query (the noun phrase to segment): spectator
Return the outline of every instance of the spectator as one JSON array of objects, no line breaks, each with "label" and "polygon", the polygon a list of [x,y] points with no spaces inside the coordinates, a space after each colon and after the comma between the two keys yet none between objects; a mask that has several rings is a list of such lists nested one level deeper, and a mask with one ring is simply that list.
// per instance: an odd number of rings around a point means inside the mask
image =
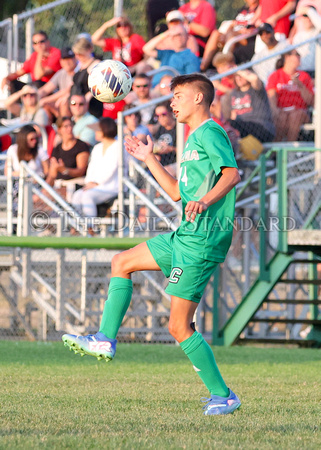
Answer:
[{"label": "spectator", "polygon": [[297,50],[292,50],[282,55],[277,64],[278,69],[269,76],[266,88],[270,102],[277,130],[276,137],[276,141],[281,141],[284,139],[287,141],[297,141],[301,125],[309,121],[308,107],[313,106],[314,100],[314,89],[313,82],[310,76],[305,72],[298,70],[300,63],[300,55]]},{"label": "spectator", "polygon": [[[206,44],[203,57],[201,63],[201,70],[204,71],[209,67],[214,55],[219,49],[223,49],[226,42],[233,37],[248,33],[255,12],[259,5],[259,0],[244,0],[247,5],[239,10],[234,20],[228,21],[224,21],[219,29],[212,32]],[[238,64],[242,62],[247,61],[252,57],[254,50],[255,37],[253,37],[239,42],[244,47],[246,47],[246,51],[242,51],[245,55],[243,55],[242,60],[238,59],[237,62]],[[236,56],[240,53],[240,49],[238,46],[235,56]]]},{"label": "spectator", "polygon": [[[167,28],[170,29],[174,26],[179,25],[184,25],[185,19],[183,13],[177,10],[167,12],[166,16],[166,20]],[[186,47],[190,49],[196,56],[199,56],[199,49],[197,41],[195,37],[188,33]],[[172,49],[172,42],[170,38],[169,38],[159,43],[158,47],[160,50],[165,49]]]},{"label": "spectator", "polygon": [[170,106],[170,100],[157,105],[155,109],[155,119],[157,119],[159,127],[153,136],[154,142],[154,151],[158,156],[161,163],[174,177],[176,173],[176,120],[173,115],[173,112]]},{"label": "spectator", "polygon": [[[147,103],[152,100],[151,89],[151,83],[150,78],[145,74],[137,74],[133,81],[132,91],[125,99],[126,103],[136,106],[142,105]],[[153,116],[154,106],[150,106],[145,108],[140,111],[141,115],[141,120],[142,124],[147,126],[150,122]]]},{"label": "spectator", "polygon": [[[141,124],[141,115],[139,111],[128,115],[124,117],[125,123],[124,134],[127,135],[134,136],[141,140],[145,143],[147,143],[147,135],[152,136],[147,126]],[[136,106],[132,104],[129,104],[124,107],[124,112]]]},{"label": "spectator", "polygon": [[[5,107],[14,115],[20,118],[22,122],[27,122],[34,121],[38,126],[46,127],[49,123],[49,118],[45,110],[40,107],[39,101],[38,90],[34,87],[30,85],[26,85],[19,91],[14,93],[8,97],[5,101]],[[18,101],[21,100],[21,103]]]},{"label": "spectator", "polygon": [[211,33],[216,27],[216,12],[212,5],[208,1],[204,0],[190,0],[190,2],[186,3],[178,9],[183,13],[187,23],[187,32],[195,36],[199,46],[199,53],[202,58],[204,51],[206,43]]},{"label": "spectator", "polygon": [[[274,29],[276,39],[279,41],[285,40],[289,36],[290,26],[290,14],[295,10],[296,4],[296,0],[260,0],[260,6],[256,11],[255,16],[253,20],[256,26],[258,26],[262,23],[269,23]],[[262,41],[258,35],[256,43],[255,50],[256,53],[260,51],[265,47]]]},{"label": "spectator", "polygon": [[[262,41],[265,45],[260,52],[254,54],[252,61],[257,61],[272,54],[285,48],[289,45],[286,39],[280,42],[276,40],[273,28],[269,23],[261,23],[258,28],[258,32],[260,36]],[[253,69],[260,79],[266,85],[269,75],[275,70],[276,63],[279,58],[279,54],[278,56],[272,57],[260,63],[253,66]]]},{"label": "spectator", "polygon": [[[294,23],[290,31],[289,37],[291,41],[294,34],[305,29],[304,24],[304,18],[301,16],[297,16],[297,14],[293,14],[295,15],[290,16],[290,18],[294,19]],[[297,3],[296,11],[303,7],[309,6],[310,7],[314,7],[320,16],[321,14],[321,4],[320,0],[299,0]]]},{"label": "spectator", "polygon": [[[39,175],[43,177],[47,175],[49,166],[48,156],[45,150],[41,147],[39,147],[39,139],[36,131],[34,127],[30,125],[24,125],[17,134],[17,142],[9,147],[7,151],[7,157],[12,159],[12,176],[18,177],[20,173],[20,161],[26,161],[29,167]],[[8,171],[8,158],[5,163],[4,173],[7,177]]]},{"label": "spectator", "polygon": [[118,112],[123,111],[124,108],[127,103],[124,99],[113,103],[108,103],[104,102],[103,105],[103,112],[102,116],[105,117],[110,117],[111,119],[116,120],[118,115]]},{"label": "spectator", "polygon": [[163,75],[160,81],[159,86],[159,95],[162,96],[168,95],[172,94],[171,87],[170,89],[171,83],[171,79],[172,81],[173,77],[172,75],[166,74],[167,75]]},{"label": "spectator", "polygon": [[70,95],[77,94],[81,93],[81,94],[85,95],[87,101],[89,105],[89,112],[93,115],[98,118],[102,116],[103,108],[102,103],[93,97],[89,89],[88,84],[88,76],[91,70],[100,60],[95,58],[93,54],[93,46],[91,41],[84,37],[82,37],[76,41],[72,48],[79,63],[79,70],[74,74],[73,79],[73,85],[71,86]]},{"label": "spectator", "polygon": [[[146,64],[142,61],[144,56],[143,49],[145,42],[142,36],[134,33],[132,24],[126,17],[115,17],[110,20],[106,21],[100,28],[93,33],[92,38],[92,43],[102,48],[104,52],[112,52],[112,59],[123,62],[129,69],[132,74],[146,71]],[[115,25],[117,38],[104,38],[103,36],[106,30]]]},{"label": "spectator", "polygon": [[[215,88],[215,97],[213,102],[211,106],[211,113],[218,119],[222,119],[222,116],[227,117],[226,109],[226,105],[229,101],[229,95],[235,87],[234,79],[234,75],[223,76],[220,80],[212,81]],[[218,74],[222,74],[230,70],[235,67],[235,59],[233,53],[229,52],[225,54],[221,52],[217,52],[213,59],[213,65],[216,69]]]},{"label": "spectator", "polygon": [[88,112],[88,106],[85,95],[76,93],[70,97],[70,108],[75,125],[74,124],[73,133],[75,138],[79,139],[84,142],[90,147],[96,144],[95,135],[95,131],[87,127],[89,126],[87,125],[95,123],[99,120]]},{"label": "spectator", "polygon": [[15,72],[10,74],[2,80],[2,90],[7,83],[12,93],[20,89],[25,84],[20,82],[10,83],[13,82],[25,74],[31,74],[32,81],[35,86],[40,87],[43,85],[61,68],[60,63],[60,50],[51,46],[46,32],[42,31],[38,31],[32,35],[32,43],[35,51],[32,54],[29,59],[25,61],[21,68]]},{"label": "spectator", "polygon": [[241,139],[251,134],[262,143],[272,141],[275,135],[275,127],[273,121],[270,107],[266,92],[262,82],[255,73],[249,70],[243,70],[235,73],[234,80],[236,87],[231,93],[230,100],[230,107],[231,109],[229,121],[233,128],[240,132]]},{"label": "spectator", "polygon": [[146,10],[147,24],[148,38],[150,39],[155,36],[155,29],[157,22],[165,17],[167,12],[173,10],[177,10],[179,6],[179,0],[161,0],[163,1],[155,0],[147,0]]},{"label": "spectator", "polygon": [[[296,16],[302,16],[302,30],[295,33],[292,39],[292,44],[295,45],[300,43],[319,34],[321,30],[321,16],[314,7],[304,6],[296,9]],[[298,47],[298,51],[301,58],[301,62],[299,68],[300,70],[308,72],[311,77],[314,78],[315,72],[315,65],[316,41],[310,43],[303,46]]]},{"label": "spectator", "polygon": [[118,172],[119,150],[117,141],[115,139],[117,132],[117,127],[115,121],[107,117],[101,119],[96,123],[89,126],[96,132],[96,139],[99,143],[95,145],[92,150],[90,160],[86,174],[84,187],[78,190],[73,194],[72,201],[73,206],[81,212],[85,217],[93,217],[97,216],[97,204],[107,202],[118,195]]},{"label": "spectator", "polygon": [[[143,50],[146,55],[160,60],[162,66],[170,66],[177,70],[181,74],[187,74],[200,71],[200,63],[199,58],[188,49],[186,48],[187,38],[187,33],[185,27],[182,25],[176,25],[165,32],[153,38],[145,45]],[[172,41],[171,49],[161,50],[158,49],[158,44],[166,38],[170,38]],[[161,74],[156,74],[153,79],[153,85],[155,86],[160,83]]]},{"label": "spectator", "polygon": [[56,179],[62,179],[67,180],[84,176],[88,165],[89,153],[89,148],[86,143],[76,138],[73,133],[73,123],[71,118],[66,116],[67,117],[59,117],[56,122],[58,132],[61,138],[62,142],[54,148],[50,160],[49,172],[46,182],[52,186],[53,186]]},{"label": "spectator", "polygon": [[70,113],[69,108],[68,100],[70,89],[73,83],[73,78],[77,65],[77,61],[74,53],[71,48],[63,48],[61,51],[61,55],[60,64],[62,68],[57,72],[53,76],[46,84],[39,89],[40,102],[40,106],[45,108],[47,112],[55,117],[68,115]]}]

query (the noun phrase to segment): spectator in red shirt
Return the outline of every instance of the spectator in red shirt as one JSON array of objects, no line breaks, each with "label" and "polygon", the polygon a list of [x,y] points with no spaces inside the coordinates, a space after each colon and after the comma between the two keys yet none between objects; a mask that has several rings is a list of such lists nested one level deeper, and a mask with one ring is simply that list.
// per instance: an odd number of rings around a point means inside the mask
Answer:
[{"label": "spectator in red shirt", "polygon": [[203,56],[205,45],[211,33],[216,27],[216,11],[210,3],[205,0],[190,0],[190,2],[183,5],[178,9],[184,14],[187,23],[188,33],[195,36],[197,40],[199,47],[200,52],[200,56]]},{"label": "spectator in red shirt", "polygon": [[[22,67],[15,72],[10,74],[2,80],[1,88],[3,89],[6,84],[10,85],[11,82],[26,74],[30,73],[33,84],[38,88],[44,85],[57,71],[61,69],[60,61],[61,55],[60,50],[51,46],[46,32],[42,31],[38,31],[32,35],[32,42],[34,51],[28,60],[25,61]],[[23,86],[20,83],[20,87],[17,86],[12,90],[17,91]]]},{"label": "spectator in red shirt", "polygon": [[[142,50],[145,43],[144,39],[139,35],[134,33],[132,24],[126,17],[115,17],[114,18],[106,22],[97,30],[92,34],[92,43],[102,48],[104,52],[112,52],[112,59],[123,62],[128,67],[132,74],[145,71],[146,67],[142,62],[144,55],[143,50]],[[107,29],[113,26],[116,26],[116,38],[104,38],[103,35]]]},{"label": "spectator in red shirt", "polygon": [[116,121],[118,113],[119,112],[123,111],[125,106],[127,104],[125,100],[120,100],[120,101],[113,103],[108,103],[104,102],[103,105],[103,112],[102,116],[104,117],[108,117]]},{"label": "spectator in red shirt", "polygon": [[281,141],[284,139],[288,141],[296,141],[302,124],[308,122],[309,118],[307,110],[309,106],[313,106],[314,100],[314,86],[311,77],[305,72],[298,70],[300,63],[300,55],[295,49],[286,53],[278,60],[277,65],[278,69],[269,76],[266,88],[277,130],[275,141]]}]

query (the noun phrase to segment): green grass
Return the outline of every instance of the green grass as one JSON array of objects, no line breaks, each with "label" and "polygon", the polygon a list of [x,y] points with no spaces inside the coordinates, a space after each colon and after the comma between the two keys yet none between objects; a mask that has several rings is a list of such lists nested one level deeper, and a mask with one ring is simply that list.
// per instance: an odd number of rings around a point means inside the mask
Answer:
[{"label": "green grass", "polygon": [[242,407],[232,415],[216,417],[203,417],[199,398],[208,394],[180,347],[159,345],[119,344],[115,361],[107,364],[90,357],[82,358],[71,353],[60,343],[40,343],[0,341],[0,449],[172,449],[271,449],[321,449],[321,390],[320,386],[321,374],[320,350],[309,349],[238,347],[215,349],[216,360],[229,386],[241,397]]}]

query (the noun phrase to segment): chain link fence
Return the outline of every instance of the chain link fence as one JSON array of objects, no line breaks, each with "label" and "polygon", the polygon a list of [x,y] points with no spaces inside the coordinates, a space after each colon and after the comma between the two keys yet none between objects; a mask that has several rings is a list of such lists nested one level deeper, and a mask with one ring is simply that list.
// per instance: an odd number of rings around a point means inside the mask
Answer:
[{"label": "chain link fence", "polygon": [[[24,338],[50,340],[59,340],[63,332],[82,333],[86,334],[98,331],[104,305],[107,295],[110,278],[111,258],[117,252],[102,249],[98,250],[84,250],[52,249],[38,250],[25,248],[14,250],[14,267],[2,267],[0,274],[0,338],[15,338],[20,336]],[[174,343],[173,339],[168,332],[170,305],[169,296],[164,292],[167,282],[161,273],[155,273],[152,278],[148,273],[135,273],[132,278],[134,287],[132,301],[119,332],[118,339],[124,342],[136,341]],[[200,305],[197,320],[199,329],[210,339],[211,335],[211,323],[212,288],[210,283]]]}]

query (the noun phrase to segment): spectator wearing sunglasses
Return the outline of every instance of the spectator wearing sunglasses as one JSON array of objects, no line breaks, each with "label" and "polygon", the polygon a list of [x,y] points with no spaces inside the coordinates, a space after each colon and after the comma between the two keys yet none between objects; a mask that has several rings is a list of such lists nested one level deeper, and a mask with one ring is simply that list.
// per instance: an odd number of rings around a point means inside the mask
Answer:
[{"label": "spectator wearing sunglasses", "polygon": [[[48,156],[46,152],[39,144],[39,139],[35,128],[30,125],[24,125],[17,134],[17,142],[9,147],[6,155],[11,158],[12,166],[12,176],[18,177],[20,173],[20,162],[25,161],[31,169],[41,176],[47,175],[49,166]],[[6,160],[4,172],[6,176],[8,172],[8,160]]]},{"label": "spectator wearing sunglasses", "polygon": [[156,153],[162,165],[175,177],[176,149],[176,122],[170,105],[170,101],[166,101],[156,106],[155,111],[155,119],[158,124],[158,130],[153,134],[154,144],[154,153]]},{"label": "spectator wearing sunglasses", "polygon": [[[112,59],[120,61],[124,63],[128,67],[132,74],[142,72],[146,70],[146,65],[142,61],[144,56],[143,49],[145,42],[143,38],[139,34],[135,34],[133,30],[133,26],[127,18],[123,17],[115,17],[110,20],[106,21],[100,28],[93,33],[92,38],[92,43],[102,48],[104,52],[112,52]],[[116,37],[112,37],[104,38],[103,36],[106,31],[115,25]]]},{"label": "spectator wearing sunglasses", "polygon": [[33,84],[39,88],[40,87],[50,80],[50,79],[57,71],[61,69],[60,61],[61,53],[59,49],[51,46],[47,33],[43,31],[38,31],[32,35],[32,43],[34,50],[29,59],[25,61],[21,68],[3,78],[1,85],[2,90],[7,84],[11,92],[15,92],[20,89],[25,84],[23,83],[15,81],[20,77],[26,74],[30,74]]},{"label": "spectator wearing sunglasses", "polygon": [[34,121],[38,126],[46,127],[49,123],[49,118],[45,110],[40,107],[39,101],[38,90],[33,86],[29,85],[25,85],[20,91],[14,93],[8,97],[5,101],[5,108],[11,112],[15,116],[19,117],[21,120],[21,122],[27,122]]},{"label": "spectator wearing sunglasses", "polygon": [[[137,74],[133,81],[132,90],[125,98],[126,103],[134,106],[138,106],[143,105],[151,101],[154,95],[152,95],[151,90],[151,81],[149,76],[145,74]],[[141,123],[147,127],[152,121],[153,116],[154,112],[154,106],[150,106],[141,110],[140,109],[141,119]]]},{"label": "spectator wearing sunglasses", "polygon": [[86,143],[90,147],[96,144],[95,134],[94,130],[88,127],[88,125],[98,122],[98,119],[88,112],[88,103],[86,99],[85,95],[75,93],[70,98],[70,108],[73,119],[75,123],[73,130],[75,137]]}]

